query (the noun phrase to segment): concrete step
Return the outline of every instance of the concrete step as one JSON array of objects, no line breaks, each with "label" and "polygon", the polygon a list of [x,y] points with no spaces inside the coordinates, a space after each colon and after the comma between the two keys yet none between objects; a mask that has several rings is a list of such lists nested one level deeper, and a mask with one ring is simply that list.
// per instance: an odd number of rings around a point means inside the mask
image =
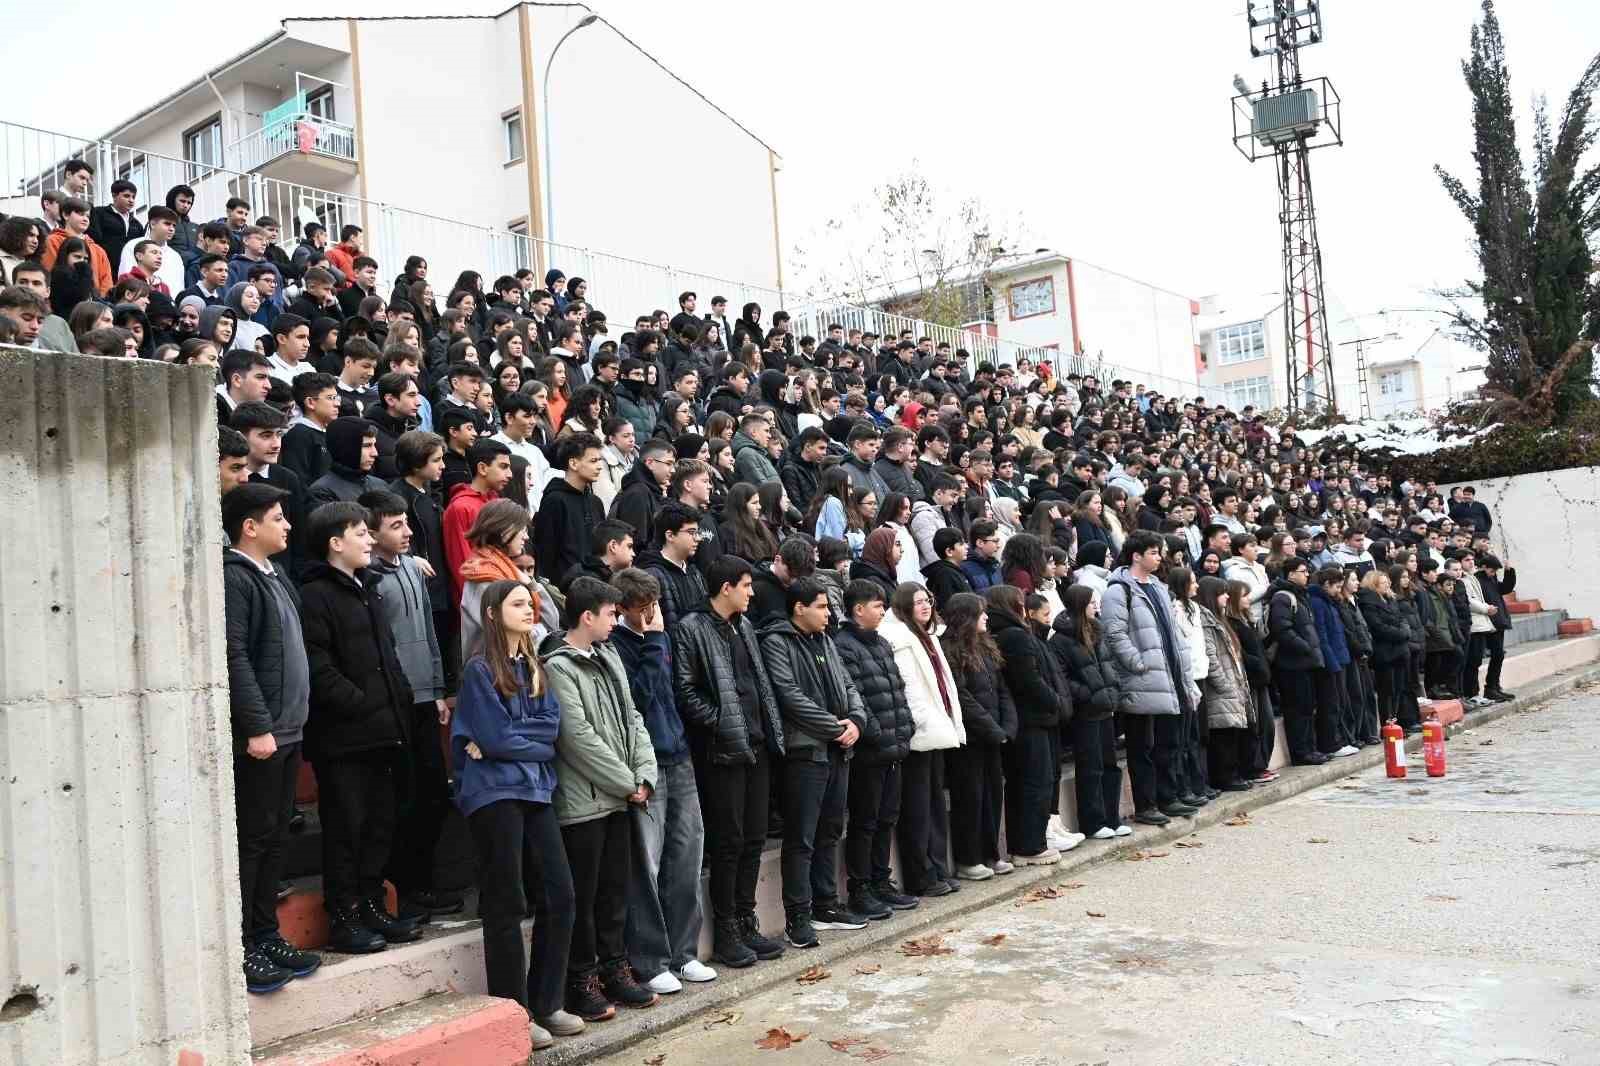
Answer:
[{"label": "concrete step", "polygon": [[1536,599],[1531,600],[1514,600],[1507,603],[1508,612],[1514,615],[1535,613],[1543,610],[1541,602]]},{"label": "concrete step", "polygon": [[1567,619],[1567,611],[1558,609],[1537,612],[1511,615],[1511,628],[1505,632],[1505,645],[1507,649],[1527,642],[1552,639],[1558,635],[1558,626]]},{"label": "concrete step", "polygon": [[1520,687],[1562,671],[1600,660],[1600,631],[1576,636],[1525,643],[1508,652],[1502,670],[1502,687],[1515,693]]},{"label": "concrete step", "polygon": [[253,1062],[278,1066],[527,1066],[532,1050],[528,1015],[515,1001],[479,995],[447,993],[427,997],[391,1010],[252,1051]]},{"label": "concrete step", "polygon": [[1585,635],[1594,631],[1594,626],[1592,620],[1588,618],[1572,619],[1561,622],[1558,627],[1558,636],[1563,637],[1572,637]]}]

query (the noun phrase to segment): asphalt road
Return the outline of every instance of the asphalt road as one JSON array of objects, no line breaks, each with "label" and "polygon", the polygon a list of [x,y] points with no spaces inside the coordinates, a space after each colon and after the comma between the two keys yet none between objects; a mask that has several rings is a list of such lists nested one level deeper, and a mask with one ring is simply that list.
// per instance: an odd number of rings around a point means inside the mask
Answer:
[{"label": "asphalt road", "polygon": [[1427,779],[1417,756],[1406,781],[1387,781],[1380,766],[1253,813],[1241,824],[1227,824],[1053,881],[1055,898],[1006,902],[966,915],[915,954],[894,946],[833,963],[814,982],[790,982],[605,1059],[604,1063],[657,1066],[873,1062],[1112,1066],[1253,1066],[1375,1064],[1475,1066],[1600,1065],[1600,940],[1594,910],[1600,899],[1600,743],[1595,727],[1600,691],[1579,692],[1452,739],[1448,777]]}]

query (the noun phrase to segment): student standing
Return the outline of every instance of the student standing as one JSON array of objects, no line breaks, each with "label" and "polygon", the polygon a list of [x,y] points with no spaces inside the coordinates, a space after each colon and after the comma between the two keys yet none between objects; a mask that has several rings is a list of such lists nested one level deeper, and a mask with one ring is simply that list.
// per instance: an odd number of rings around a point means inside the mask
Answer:
[{"label": "student standing", "polygon": [[1117,761],[1115,712],[1121,695],[1116,675],[1101,649],[1101,593],[1088,585],[1074,585],[1065,590],[1063,610],[1053,622],[1049,646],[1069,686],[1074,708],[1071,730],[1078,830],[1090,838],[1102,840],[1131,834],[1132,830],[1121,822],[1120,804],[1122,771]]},{"label": "student standing", "polygon": [[950,793],[951,846],[958,879],[985,880],[994,875],[1010,873],[1015,867],[1001,858],[999,839],[1005,794],[1003,759],[1006,748],[1016,740],[1019,726],[1016,707],[1002,673],[1002,654],[988,630],[988,610],[983,597],[970,593],[957,593],[950,598],[943,611],[946,629],[940,641],[955,680],[967,743],[947,754],[946,777]]},{"label": "student standing", "polygon": [[1316,693],[1314,676],[1323,666],[1323,656],[1308,592],[1310,576],[1309,563],[1303,558],[1291,555],[1281,565],[1281,576],[1273,583],[1267,605],[1268,628],[1267,643],[1274,648],[1273,676],[1284,720],[1291,761],[1294,765],[1321,765],[1329,758],[1318,749],[1315,723]]}]

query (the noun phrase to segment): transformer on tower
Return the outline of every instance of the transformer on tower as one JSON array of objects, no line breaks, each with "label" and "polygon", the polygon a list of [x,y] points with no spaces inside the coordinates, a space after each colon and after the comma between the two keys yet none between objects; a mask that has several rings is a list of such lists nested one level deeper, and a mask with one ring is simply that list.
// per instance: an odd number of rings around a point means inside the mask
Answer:
[{"label": "transformer on tower", "polygon": [[1305,78],[1301,71],[1300,50],[1324,40],[1321,0],[1270,0],[1264,3],[1247,2],[1251,58],[1267,57],[1274,61],[1275,78],[1253,91],[1242,77],[1234,78],[1233,143],[1250,162],[1269,157],[1274,161],[1280,196],[1279,218],[1282,244],[1284,345],[1288,412],[1337,411],[1322,265],[1309,159],[1312,149],[1342,144],[1339,97],[1326,77]]}]

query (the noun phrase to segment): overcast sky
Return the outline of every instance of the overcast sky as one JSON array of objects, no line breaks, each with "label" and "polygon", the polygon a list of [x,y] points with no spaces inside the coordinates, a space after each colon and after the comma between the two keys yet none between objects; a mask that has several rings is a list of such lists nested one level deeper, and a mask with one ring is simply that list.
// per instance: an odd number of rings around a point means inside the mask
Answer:
[{"label": "overcast sky", "polygon": [[[1045,246],[1193,296],[1274,291],[1280,275],[1275,190],[1269,163],[1247,164],[1230,145],[1229,97],[1235,72],[1254,84],[1269,74],[1267,60],[1249,60],[1243,0],[1051,0],[915,5],[906,2],[735,0],[594,0],[593,6],[783,154],[779,204],[786,250],[916,159],[927,178],[952,197],[978,194],[998,215],[1021,215],[1031,245]],[[1435,162],[1471,178],[1470,105],[1459,71],[1479,0],[1324,0],[1327,42],[1303,52],[1306,74],[1327,74],[1344,102],[1345,145],[1313,155],[1327,286],[1352,314],[1414,303],[1427,288],[1455,284],[1475,270],[1469,230],[1431,173]],[[418,15],[453,8],[439,0],[345,0],[331,4],[203,4],[111,22],[102,3],[59,0],[7,21],[7,101],[0,118],[91,137],[271,32],[283,15]],[[1524,142],[1533,94],[1545,91],[1557,106],[1600,43],[1600,4],[1570,0],[1514,0],[1500,6]],[[75,77],[62,81],[61,41],[71,39]],[[458,12],[490,12],[506,5],[468,2]]]}]

